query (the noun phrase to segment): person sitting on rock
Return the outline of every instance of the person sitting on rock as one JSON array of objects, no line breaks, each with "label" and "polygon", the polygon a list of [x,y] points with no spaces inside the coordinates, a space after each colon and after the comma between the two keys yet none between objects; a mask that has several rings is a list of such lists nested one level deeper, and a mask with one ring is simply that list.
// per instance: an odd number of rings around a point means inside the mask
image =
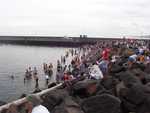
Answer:
[{"label": "person sitting on rock", "polygon": [[27,102],[25,104],[25,108],[27,111],[27,113],[50,113],[46,107],[42,105],[41,104],[42,101],[39,96],[33,95],[31,95],[26,98],[27,100]]}]

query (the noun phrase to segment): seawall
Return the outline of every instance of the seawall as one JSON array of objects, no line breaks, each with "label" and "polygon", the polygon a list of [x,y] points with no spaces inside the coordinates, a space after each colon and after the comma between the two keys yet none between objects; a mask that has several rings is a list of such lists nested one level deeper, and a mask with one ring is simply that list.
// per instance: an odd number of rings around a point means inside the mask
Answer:
[{"label": "seawall", "polygon": [[[98,41],[105,40],[116,40],[116,38],[105,38],[101,37],[97,38],[93,37],[84,38],[76,37],[64,37],[48,36],[50,37],[46,36],[0,36],[0,43],[15,44],[31,45],[39,45],[54,46],[80,46],[86,44],[94,44]],[[122,39],[117,39],[120,40]]]}]

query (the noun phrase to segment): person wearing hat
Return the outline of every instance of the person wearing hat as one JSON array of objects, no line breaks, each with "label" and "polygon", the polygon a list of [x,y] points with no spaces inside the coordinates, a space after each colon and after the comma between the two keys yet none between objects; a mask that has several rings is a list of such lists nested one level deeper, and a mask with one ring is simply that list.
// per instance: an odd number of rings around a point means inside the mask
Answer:
[{"label": "person wearing hat", "polygon": [[42,101],[41,101],[40,97],[39,97],[35,95],[31,95],[27,97],[26,96],[27,102],[25,104],[25,108],[27,111],[27,113],[50,113],[46,107],[42,105],[41,104]]}]

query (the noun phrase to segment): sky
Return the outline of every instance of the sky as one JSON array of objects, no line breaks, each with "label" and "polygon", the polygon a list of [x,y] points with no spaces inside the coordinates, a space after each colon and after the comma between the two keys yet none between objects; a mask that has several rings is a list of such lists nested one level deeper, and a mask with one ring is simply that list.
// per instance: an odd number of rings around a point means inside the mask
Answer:
[{"label": "sky", "polygon": [[85,34],[91,37],[117,37],[135,35],[150,35],[150,0],[0,0],[0,35],[31,35],[54,36],[78,36],[81,34]]}]

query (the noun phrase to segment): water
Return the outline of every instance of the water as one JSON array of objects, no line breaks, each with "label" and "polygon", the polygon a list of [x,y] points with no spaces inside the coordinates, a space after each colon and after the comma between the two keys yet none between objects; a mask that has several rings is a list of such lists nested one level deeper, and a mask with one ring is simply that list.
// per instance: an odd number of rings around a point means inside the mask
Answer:
[{"label": "water", "polygon": [[[38,70],[39,82],[40,85],[38,86],[41,88],[45,88],[45,78],[42,68],[43,70],[42,65],[44,62],[48,63],[52,62],[54,66],[54,70],[56,70],[56,63],[59,58],[60,60],[61,55],[65,55],[65,51],[69,50],[67,48],[57,47],[46,47],[32,46],[28,46],[10,45],[0,45],[0,100],[8,102],[17,99],[23,93],[28,94],[26,93],[31,93],[34,89],[35,85],[35,81],[34,80],[28,81],[24,84],[23,78],[24,78],[25,69],[30,66],[32,67],[36,66]],[[10,76],[13,74],[15,76],[12,80]],[[54,75],[51,79],[51,81],[54,81],[55,77]]]}]

